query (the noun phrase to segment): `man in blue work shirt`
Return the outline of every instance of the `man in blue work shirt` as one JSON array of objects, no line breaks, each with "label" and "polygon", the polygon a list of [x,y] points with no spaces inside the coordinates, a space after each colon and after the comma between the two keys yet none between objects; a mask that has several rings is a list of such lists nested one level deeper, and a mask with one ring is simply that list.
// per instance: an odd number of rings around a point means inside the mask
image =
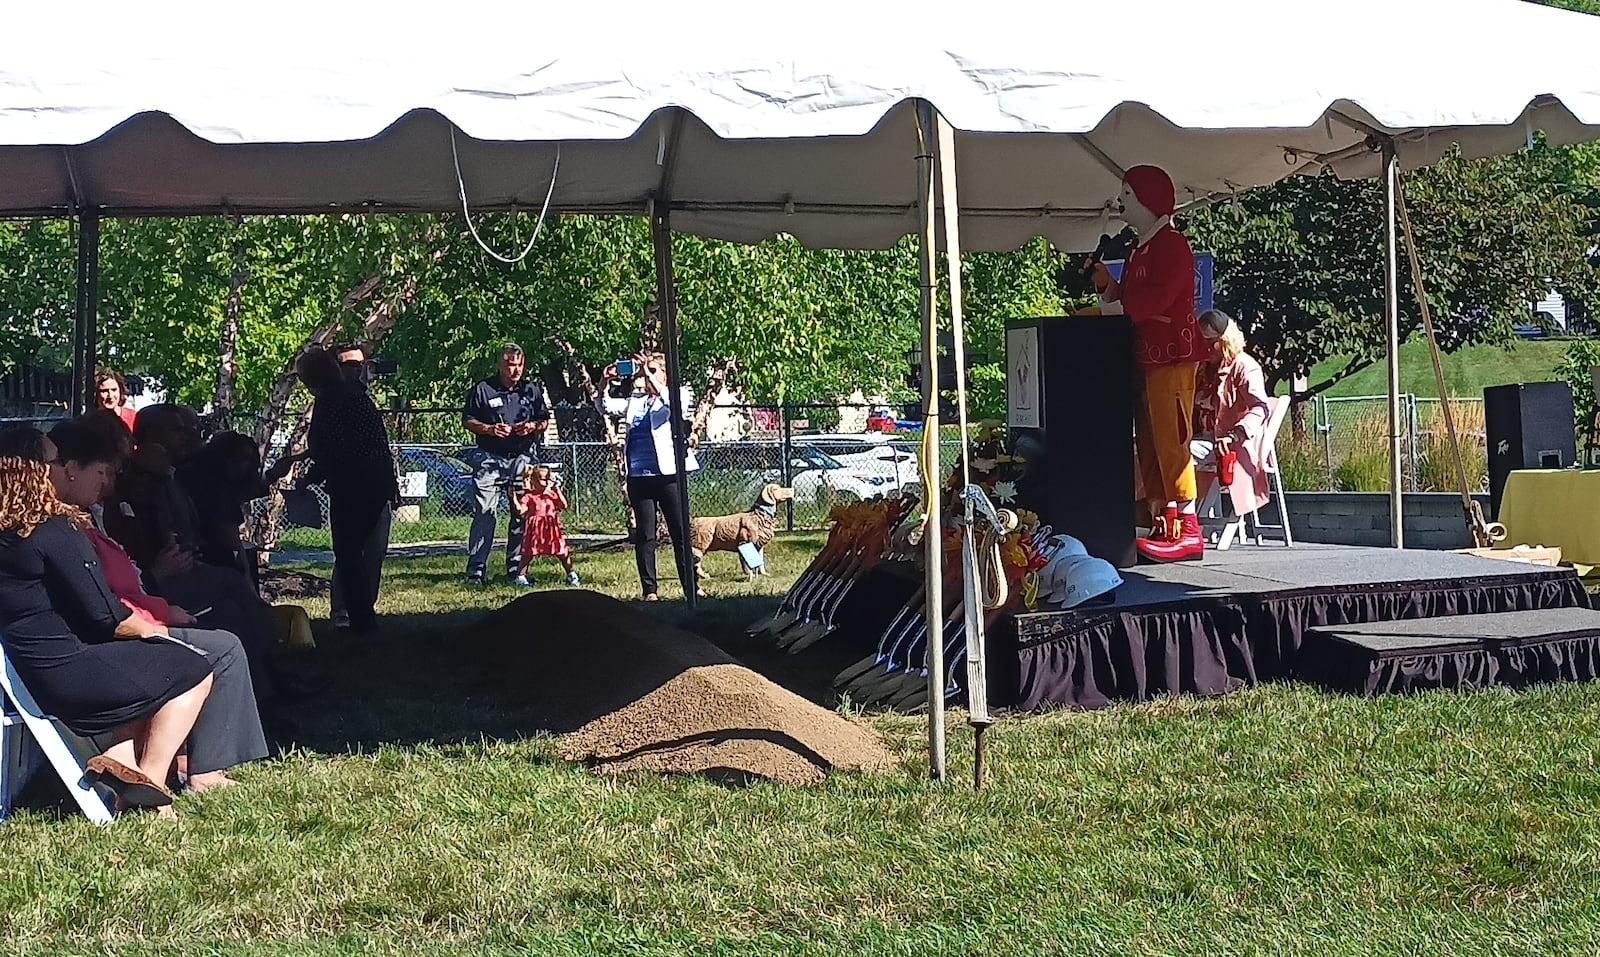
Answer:
[{"label": "man in blue work shirt", "polygon": [[[502,490],[513,498],[524,466],[538,459],[538,449],[551,415],[541,385],[523,379],[526,358],[520,345],[507,342],[500,349],[497,373],[474,385],[463,410],[463,426],[475,436],[475,442],[482,455],[474,473],[476,500],[469,536],[468,583],[483,583],[495,532],[498,501]],[[516,579],[525,520],[510,509],[506,552],[508,581]]]}]

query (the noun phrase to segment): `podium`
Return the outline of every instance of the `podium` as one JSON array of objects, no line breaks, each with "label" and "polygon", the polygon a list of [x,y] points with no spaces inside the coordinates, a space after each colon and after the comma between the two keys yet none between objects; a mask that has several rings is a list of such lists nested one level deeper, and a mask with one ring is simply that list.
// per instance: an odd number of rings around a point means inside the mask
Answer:
[{"label": "podium", "polygon": [[1013,452],[1026,460],[1018,487],[1018,504],[1039,514],[1042,522],[1083,542],[1089,553],[1123,569],[1136,564],[1134,435],[1135,367],[1133,325],[1126,317],[1072,316],[1009,320],[1006,325],[1007,385],[1007,425]]}]

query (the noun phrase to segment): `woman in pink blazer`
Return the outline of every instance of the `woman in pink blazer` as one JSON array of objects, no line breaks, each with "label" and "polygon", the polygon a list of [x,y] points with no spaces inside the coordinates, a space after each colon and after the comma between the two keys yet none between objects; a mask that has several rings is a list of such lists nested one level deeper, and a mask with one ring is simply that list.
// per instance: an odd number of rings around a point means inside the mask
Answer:
[{"label": "woman in pink blazer", "polygon": [[1231,481],[1227,486],[1235,515],[1245,515],[1261,508],[1269,501],[1269,478],[1264,467],[1271,450],[1264,445],[1265,431],[1272,409],[1260,364],[1245,352],[1245,343],[1239,325],[1223,312],[1211,308],[1197,319],[1203,336],[1211,348],[1213,375],[1203,375],[1196,396],[1197,415],[1209,421],[1209,428],[1198,431],[1190,446],[1196,465],[1200,496],[1203,500],[1212,482],[1217,481],[1225,458],[1231,450],[1235,459]]}]

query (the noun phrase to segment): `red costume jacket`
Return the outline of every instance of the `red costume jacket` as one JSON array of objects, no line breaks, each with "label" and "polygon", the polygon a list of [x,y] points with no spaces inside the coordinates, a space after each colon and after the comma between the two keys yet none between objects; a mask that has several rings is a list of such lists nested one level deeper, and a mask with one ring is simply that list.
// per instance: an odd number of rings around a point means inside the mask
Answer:
[{"label": "red costume jacket", "polygon": [[1127,259],[1118,285],[1124,313],[1133,322],[1135,331],[1135,356],[1141,368],[1199,362],[1207,353],[1196,320],[1194,294],[1194,257],[1188,240],[1168,223],[1161,226],[1148,241],[1134,250]]}]

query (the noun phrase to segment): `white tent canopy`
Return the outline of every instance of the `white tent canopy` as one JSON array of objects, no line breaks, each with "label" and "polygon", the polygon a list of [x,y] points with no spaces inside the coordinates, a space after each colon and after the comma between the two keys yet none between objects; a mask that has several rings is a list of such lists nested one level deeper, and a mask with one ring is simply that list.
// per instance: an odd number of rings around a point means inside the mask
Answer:
[{"label": "white tent canopy", "polygon": [[[78,370],[92,367],[95,251],[101,214],[454,210],[464,194],[474,210],[539,207],[548,189],[554,210],[652,215],[668,367],[676,371],[669,229],[746,242],[785,232],[814,247],[882,248],[913,232],[923,236],[924,381],[933,385],[933,235],[957,236],[965,249],[1010,249],[1040,235],[1069,250],[1093,246],[1126,167],[1153,162],[1170,172],[1186,205],[1328,167],[1347,177],[1383,174],[1392,198],[1394,165],[1425,166],[1456,142],[1471,156],[1513,152],[1541,129],[1554,144],[1600,138],[1600,19],[1511,0],[1352,0],[1312,9],[1272,0],[1014,0],[945,12],[905,0],[821,0],[788,6],[707,0],[670,7],[634,2],[517,5],[468,0],[422,7],[291,0],[242,12],[205,5],[32,4],[10,11],[0,45],[0,215],[81,213]],[[1387,244],[1392,534],[1401,543],[1393,238]],[[934,156],[941,171],[956,163],[957,222],[932,229]],[[940,535],[927,535],[927,620],[941,618]],[[942,777],[942,712],[929,708],[930,752]],[[935,108],[955,131],[952,150],[929,141]],[[930,701],[942,694],[944,673],[930,644]]]},{"label": "white tent canopy", "polygon": [[1470,154],[1509,153],[1540,129],[1555,143],[1600,138],[1600,19],[1511,0],[1352,0],[1313,11],[1268,0],[1127,0],[1113,5],[1025,0],[934,16],[918,3],[821,0],[788,10],[740,4],[437,4],[425,8],[324,2],[286,2],[245,15],[219,15],[216,6],[165,5],[162,20],[136,4],[30,5],[11,11],[0,45],[0,214],[394,211],[459,209],[462,183],[472,210],[540,207],[559,157],[551,209],[642,214],[649,198],[669,186],[674,230],[743,242],[785,232],[814,247],[881,248],[916,230],[914,100],[930,101],[957,130],[964,248],[1011,249],[1038,235],[1075,250],[1094,245],[1123,168],[1155,162],[1173,174],[1182,204],[1204,201],[1324,166],[1358,177],[1379,172],[1369,134],[1393,137],[1403,166],[1425,165],[1456,141]]}]

